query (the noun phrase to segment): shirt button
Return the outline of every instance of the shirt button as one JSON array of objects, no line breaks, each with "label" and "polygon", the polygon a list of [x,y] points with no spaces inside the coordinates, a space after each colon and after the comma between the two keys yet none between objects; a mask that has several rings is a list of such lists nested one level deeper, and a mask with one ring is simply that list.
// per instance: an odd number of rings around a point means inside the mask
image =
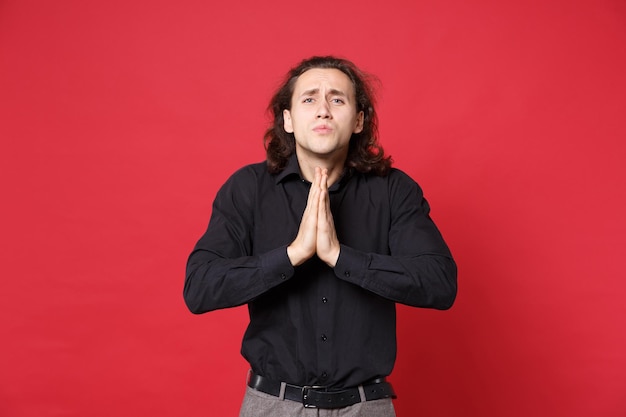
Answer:
[{"label": "shirt button", "polygon": [[321,340],[323,341],[327,341],[328,337],[327,339],[327,336],[324,334],[321,335]]},{"label": "shirt button", "polygon": [[324,380],[328,378],[328,374],[325,372],[323,372],[320,376],[322,380]]},{"label": "shirt button", "polygon": [[345,271],[344,274],[346,277],[350,277],[350,272],[349,271]]},{"label": "shirt button", "polygon": [[280,276],[280,278],[284,280],[285,278],[286,280],[286,275],[283,273],[281,273]]},{"label": "shirt button", "polygon": [[323,297],[322,300],[323,303],[327,303],[328,301],[329,300],[325,297]]}]

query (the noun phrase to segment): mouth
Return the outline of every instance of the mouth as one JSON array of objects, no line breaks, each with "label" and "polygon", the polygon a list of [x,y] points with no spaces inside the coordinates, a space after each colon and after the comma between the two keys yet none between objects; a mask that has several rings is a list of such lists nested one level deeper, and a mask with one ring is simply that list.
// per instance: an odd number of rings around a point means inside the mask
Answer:
[{"label": "mouth", "polygon": [[313,131],[317,133],[328,133],[332,131],[333,129],[329,126],[325,125],[321,125],[313,128]]}]

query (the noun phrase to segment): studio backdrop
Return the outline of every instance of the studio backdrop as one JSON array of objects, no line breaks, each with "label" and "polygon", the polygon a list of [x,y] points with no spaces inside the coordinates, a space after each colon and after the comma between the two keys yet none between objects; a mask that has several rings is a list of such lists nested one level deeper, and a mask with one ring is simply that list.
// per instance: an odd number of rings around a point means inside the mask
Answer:
[{"label": "studio backdrop", "polygon": [[247,365],[238,352],[248,316],[245,306],[194,316],[185,307],[182,296],[186,258],[207,225],[216,191],[238,167],[265,159],[262,136],[268,124],[266,105],[288,69],[304,58],[325,53],[346,57],[377,78],[381,142],[396,164],[422,186],[436,222],[454,254],[459,270],[459,296],[451,311],[435,311],[398,306],[398,360],[390,378],[399,396],[395,403],[398,416],[520,416],[617,417],[626,415],[625,191],[626,127],[626,4],[621,0],[338,1],[300,2],[115,0],[103,2],[23,0],[0,0],[0,187],[2,199],[0,222],[0,417],[236,416],[243,396]]}]

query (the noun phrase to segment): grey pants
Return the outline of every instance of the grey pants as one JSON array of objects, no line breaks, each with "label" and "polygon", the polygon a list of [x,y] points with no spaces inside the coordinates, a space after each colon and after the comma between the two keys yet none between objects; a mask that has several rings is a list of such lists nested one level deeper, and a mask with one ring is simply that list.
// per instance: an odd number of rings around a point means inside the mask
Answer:
[{"label": "grey pants", "polygon": [[288,400],[282,400],[277,397],[247,387],[240,412],[239,417],[394,417],[396,416],[391,399],[383,399],[358,403],[352,406],[339,409],[326,409],[306,408],[300,403]]}]

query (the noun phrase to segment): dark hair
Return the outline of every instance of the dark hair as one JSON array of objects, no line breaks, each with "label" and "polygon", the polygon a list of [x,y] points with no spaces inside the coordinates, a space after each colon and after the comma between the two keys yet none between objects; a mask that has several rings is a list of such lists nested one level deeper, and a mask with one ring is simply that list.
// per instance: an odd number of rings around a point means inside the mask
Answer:
[{"label": "dark hair", "polygon": [[357,112],[363,111],[364,117],[362,132],[352,135],[345,165],[360,172],[371,172],[381,176],[387,175],[393,161],[390,156],[385,156],[383,148],[378,142],[377,114],[374,108],[375,101],[370,81],[371,77],[362,72],[350,61],[330,56],[317,56],[302,61],[299,65],[289,71],[282,86],[278,90],[272,98],[268,107],[268,111],[273,119],[273,123],[264,136],[264,141],[267,157],[268,168],[271,173],[277,173],[282,171],[295,151],[295,138],[293,133],[287,133],[284,129],[283,111],[291,109],[291,101],[296,81],[305,72],[314,68],[339,70],[346,74],[354,86],[357,105]]}]

